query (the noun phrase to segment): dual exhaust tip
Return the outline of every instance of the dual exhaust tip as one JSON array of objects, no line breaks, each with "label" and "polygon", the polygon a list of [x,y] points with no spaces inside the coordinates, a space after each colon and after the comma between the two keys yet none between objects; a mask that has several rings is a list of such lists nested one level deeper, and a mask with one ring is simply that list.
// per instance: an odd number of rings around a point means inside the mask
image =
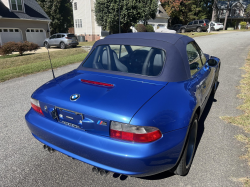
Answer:
[{"label": "dual exhaust tip", "polygon": [[51,153],[55,152],[56,151],[52,148],[44,144],[43,146],[44,150],[46,150]]},{"label": "dual exhaust tip", "polygon": [[100,174],[102,176],[106,177],[110,172],[106,170],[100,168],[94,167],[92,168],[92,172],[96,174]]},{"label": "dual exhaust tip", "polygon": [[[106,170],[96,167],[93,167],[92,170],[92,172],[96,174],[100,174],[101,176],[106,177],[110,172]],[[51,153],[55,152],[56,151],[52,148],[44,144],[43,146],[44,150],[45,150]]]}]

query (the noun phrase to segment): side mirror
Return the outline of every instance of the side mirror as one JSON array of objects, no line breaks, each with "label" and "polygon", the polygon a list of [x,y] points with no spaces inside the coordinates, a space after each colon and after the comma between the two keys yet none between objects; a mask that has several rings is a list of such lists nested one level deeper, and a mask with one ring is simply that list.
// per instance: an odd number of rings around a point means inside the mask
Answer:
[{"label": "side mirror", "polygon": [[207,62],[209,66],[213,66],[212,67],[217,65],[219,63],[214,59],[209,59]]},{"label": "side mirror", "polygon": [[193,62],[195,63],[190,64],[190,70],[194,70],[199,69],[199,63],[197,62]]}]

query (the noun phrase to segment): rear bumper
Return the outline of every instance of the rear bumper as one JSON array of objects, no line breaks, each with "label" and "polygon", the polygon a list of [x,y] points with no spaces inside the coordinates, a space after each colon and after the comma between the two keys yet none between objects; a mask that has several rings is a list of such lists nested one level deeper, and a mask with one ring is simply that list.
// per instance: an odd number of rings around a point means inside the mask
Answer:
[{"label": "rear bumper", "polygon": [[73,128],[48,119],[38,114],[32,109],[25,116],[27,125],[36,139],[58,151],[67,155],[94,166],[117,173],[134,176],[147,176],[159,173],[170,169],[174,167],[181,153],[188,127],[183,128],[178,130],[163,134],[162,138],[154,142],[145,144],[139,143],[131,143],[112,139],[109,137],[95,135],[88,132]]},{"label": "rear bumper", "polygon": [[76,46],[80,44],[77,42],[71,42],[73,43],[68,43],[65,45],[70,46]]}]

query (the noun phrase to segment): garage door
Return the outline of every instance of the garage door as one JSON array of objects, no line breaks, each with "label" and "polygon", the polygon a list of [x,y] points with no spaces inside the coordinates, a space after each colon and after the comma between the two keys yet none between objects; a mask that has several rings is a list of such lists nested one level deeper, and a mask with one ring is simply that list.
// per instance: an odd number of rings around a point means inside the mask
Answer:
[{"label": "garage door", "polygon": [[19,42],[23,41],[22,39],[22,35],[20,30],[17,28],[0,28],[0,42],[1,42],[0,44],[2,45],[7,42],[13,41],[14,42]]},{"label": "garage door", "polygon": [[39,28],[30,28],[26,30],[26,33],[27,41],[35,43],[39,45],[39,46],[43,46],[43,43],[46,37],[45,31],[43,29]]}]

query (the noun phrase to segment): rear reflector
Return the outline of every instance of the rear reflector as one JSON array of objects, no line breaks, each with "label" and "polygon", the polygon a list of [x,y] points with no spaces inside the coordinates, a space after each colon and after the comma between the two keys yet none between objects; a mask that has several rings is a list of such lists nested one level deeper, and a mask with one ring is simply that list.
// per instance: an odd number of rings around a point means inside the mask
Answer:
[{"label": "rear reflector", "polygon": [[102,86],[109,87],[114,87],[114,85],[112,84],[107,83],[99,82],[88,80],[81,79],[81,82],[89,84]]},{"label": "rear reflector", "polygon": [[42,115],[44,115],[40,107],[40,105],[39,101],[32,98],[31,99],[31,105],[33,109],[37,112]]},{"label": "rear reflector", "polygon": [[162,137],[162,134],[158,128],[145,126],[136,126],[128,124],[121,123],[112,121],[111,123],[110,130],[110,137],[127,141],[142,143],[146,143],[155,141]]}]

